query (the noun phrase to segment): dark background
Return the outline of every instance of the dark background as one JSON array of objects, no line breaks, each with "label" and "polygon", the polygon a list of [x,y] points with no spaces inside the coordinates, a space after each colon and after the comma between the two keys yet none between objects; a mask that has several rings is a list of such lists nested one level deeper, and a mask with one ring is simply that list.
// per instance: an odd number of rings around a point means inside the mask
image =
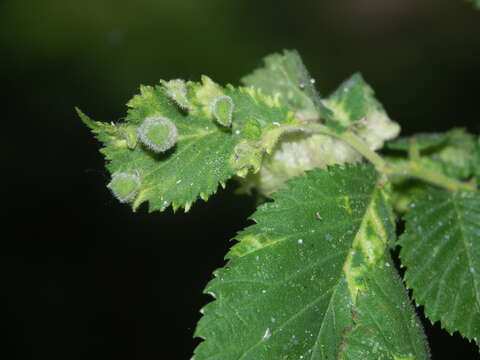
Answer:
[{"label": "dark background", "polygon": [[[419,131],[440,131],[458,125],[479,133],[478,114],[480,70],[480,14],[462,0],[387,0],[277,1],[241,0],[137,1],[4,0],[0,2],[0,77],[3,91],[1,125],[3,181],[1,189],[4,210],[2,230],[1,277],[6,300],[0,326],[5,327],[7,344],[1,347],[9,359],[189,359],[197,340],[191,340],[201,307],[210,299],[201,293],[213,270],[221,266],[233,235],[248,224],[247,216],[255,210],[250,198],[233,196],[232,190],[221,191],[207,203],[199,201],[188,214],[147,214],[144,207],[135,214],[112,198],[105,187],[108,177],[95,141],[73,112],[75,104],[96,120],[117,121],[125,115],[125,102],[137,91],[140,84],[156,84],[160,78],[198,79],[200,74],[207,74],[220,83],[237,83],[237,79],[259,65],[264,55],[287,48],[298,48],[324,96],[354,71],[362,71],[393,119],[401,123],[404,135]],[[437,326],[427,325],[434,359],[448,359],[453,353],[460,359],[478,359],[476,348],[457,335],[451,337]]]}]

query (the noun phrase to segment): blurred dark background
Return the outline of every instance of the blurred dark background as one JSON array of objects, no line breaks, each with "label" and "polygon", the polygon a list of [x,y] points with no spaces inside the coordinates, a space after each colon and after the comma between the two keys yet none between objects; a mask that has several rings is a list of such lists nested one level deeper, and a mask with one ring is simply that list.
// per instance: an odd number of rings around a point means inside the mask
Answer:
[{"label": "blurred dark background", "polygon": [[[236,232],[249,224],[246,218],[255,210],[252,199],[234,196],[231,190],[221,191],[209,203],[197,202],[188,214],[147,214],[145,207],[135,214],[113,199],[105,187],[108,178],[96,142],[72,110],[76,105],[97,120],[114,121],[125,116],[125,104],[141,84],[156,84],[160,78],[198,79],[200,74],[207,74],[220,83],[237,83],[239,78],[261,64],[261,57],[284,48],[299,50],[324,96],[354,71],[362,71],[391,116],[402,125],[404,135],[420,131],[441,131],[457,125],[479,133],[480,13],[462,0],[423,0],[261,1],[189,0],[179,1],[143,0],[132,1],[2,0],[0,4],[0,77],[3,90],[2,135],[4,143],[2,164],[4,183],[1,187],[3,203],[2,281],[7,302],[1,324],[6,331],[5,359],[189,359],[197,340],[191,340],[201,307],[210,299],[201,293],[213,270],[224,264],[223,258]],[[434,359],[447,359],[454,353],[458,359],[479,359],[476,348],[458,335],[451,337],[437,326],[426,325]]]}]

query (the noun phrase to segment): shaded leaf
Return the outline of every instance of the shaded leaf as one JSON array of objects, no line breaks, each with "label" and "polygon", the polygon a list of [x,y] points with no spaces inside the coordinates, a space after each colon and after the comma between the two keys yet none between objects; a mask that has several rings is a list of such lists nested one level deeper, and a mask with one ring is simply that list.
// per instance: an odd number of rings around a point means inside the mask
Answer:
[{"label": "shaded leaf", "polygon": [[442,326],[451,333],[458,331],[467,338],[477,340],[480,333],[480,199],[479,193],[461,192],[448,192],[436,190],[431,190],[414,201],[406,215],[406,230],[400,239],[401,250],[400,254],[402,265],[407,267],[405,278],[409,288],[413,289],[413,297],[417,303],[425,306],[425,313],[432,322],[441,321]]},{"label": "shaded leaf", "polygon": [[[415,313],[410,309],[411,305],[402,282],[395,270],[393,262],[386,255],[384,268],[375,268],[365,280],[365,286],[368,291],[368,296],[359,296],[354,316],[355,327],[345,335],[343,347],[338,358],[344,360],[386,359],[405,360],[421,358],[412,353],[406,353],[405,349],[414,349],[428,359],[428,353],[425,349],[426,340],[419,321]],[[406,309],[403,311],[396,311],[396,309]],[[385,324],[392,324],[386,327]]]},{"label": "shaded leaf", "polygon": [[[205,340],[196,349],[194,359],[253,359],[257,360],[284,359],[336,359],[342,350],[346,357],[356,346],[353,342],[395,333],[397,337],[388,342],[379,342],[380,349],[391,358],[427,359],[428,354],[420,326],[395,274],[385,264],[390,262],[386,244],[394,237],[395,231],[387,192],[382,189],[380,176],[369,165],[334,167],[328,171],[316,169],[289,181],[289,188],[273,194],[274,201],[261,206],[252,217],[257,222],[236,236],[239,241],[228,254],[229,261],[226,267],[215,272],[215,279],[210,282],[205,291],[217,299],[205,306],[195,334]],[[364,310],[371,304],[389,307],[391,321],[383,323],[372,329]],[[394,284],[385,287],[382,295],[375,286],[389,281]],[[370,329],[365,335],[359,335],[361,327]],[[391,298],[388,304],[382,299]]]}]

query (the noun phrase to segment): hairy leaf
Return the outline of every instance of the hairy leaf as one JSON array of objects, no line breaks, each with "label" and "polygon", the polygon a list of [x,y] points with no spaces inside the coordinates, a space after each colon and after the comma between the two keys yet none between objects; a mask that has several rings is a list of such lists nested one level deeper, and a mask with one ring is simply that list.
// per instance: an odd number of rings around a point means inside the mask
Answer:
[{"label": "hairy leaf", "polygon": [[362,344],[371,341],[374,348],[365,359],[427,359],[428,354],[420,326],[392,266],[386,244],[394,237],[395,231],[387,191],[382,186],[383,181],[371,166],[364,165],[331,168],[327,171],[316,169],[289,181],[289,188],[273,194],[274,201],[261,206],[252,217],[257,222],[236,236],[239,241],[228,254],[229,261],[226,267],[215,272],[215,279],[210,282],[205,291],[217,299],[205,307],[195,335],[205,339],[196,350],[194,359],[256,360],[287,359],[336,359],[340,354],[345,358],[358,358]]},{"label": "hairy leaf", "polygon": [[244,77],[240,80],[246,85],[262,89],[267,94],[278,98],[296,112],[296,116],[303,120],[317,120],[320,115],[328,118],[331,112],[323,105],[314,85],[315,81],[311,77],[306,69],[298,52],[285,50],[282,54],[274,54],[267,56],[264,60],[265,66],[256,70],[251,74]]},{"label": "hairy leaf", "polygon": [[361,75],[357,73],[340,85],[338,89],[326,99],[322,101],[333,113],[333,118],[338,128],[344,131],[351,128],[353,130],[369,144],[370,148],[374,150],[380,149],[383,145],[384,141],[395,138],[398,134],[400,129],[397,123],[391,121],[382,106],[374,96],[374,90],[366,83]]},{"label": "hairy leaf", "polygon": [[[148,201],[150,211],[163,210],[172,204],[174,210],[181,206],[187,210],[198,197],[206,199],[215,192],[219,184],[224,185],[227,180],[235,174],[248,171],[252,167],[259,167],[264,152],[274,145],[280,134],[278,127],[282,125],[288,125],[293,119],[286,108],[267,96],[254,89],[236,89],[231,86],[223,88],[206,77],[202,77],[202,83],[183,83],[179,80],[161,83],[165,86],[141,86],[141,93],[133,98],[128,104],[130,108],[125,123],[110,124],[93,121],[79,111],[80,117],[92,130],[105,147],[101,151],[106,157],[107,167],[111,174],[122,173],[136,174],[140,180],[140,188],[131,203],[134,210],[143,202]],[[166,119],[176,127],[174,140],[176,144],[167,146],[151,146],[143,128],[146,120]],[[212,112],[213,106],[219,97],[230,99],[232,128],[228,128],[219,123]],[[258,124],[257,137],[267,139],[259,144],[250,140],[251,125],[248,132],[243,130],[252,120]],[[177,93],[181,93],[183,106],[178,105],[179,99]],[[271,136],[271,131],[279,134]],[[160,134],[154,134],[159,139]]]},{"label": "hairy leaf", "polygon": [[411,204],[411,208],[406,215],[406,231],[399,241],[402,248],[400,254],[402,265],[407,267],[405,278],[409,288],[413,289],[413,296],[417,303],[425,306],[425,313],[432,322],[441,321],[442,326],[451,333],[458,331],[467,338],[477,340],[480,333],[480,199],[479,193],[461,192],[448,192],[436,190],[430,190]]}]

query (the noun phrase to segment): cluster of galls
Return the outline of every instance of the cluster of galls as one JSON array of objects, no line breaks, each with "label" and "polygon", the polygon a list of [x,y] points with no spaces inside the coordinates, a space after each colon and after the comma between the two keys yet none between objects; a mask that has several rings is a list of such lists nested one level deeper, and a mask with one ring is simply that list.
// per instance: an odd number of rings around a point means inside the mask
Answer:
[{"label": "cluster of galls", "polygon": [[[164,116],[151,116],[144,119],[140,126],[135,131],[137,140],[150,150],[156,153],[160,153],[165,152],[173,147],[177,141],[178,135],[178,131],[173,121]],[[115,197],[121,202],[126,203],[132,202],[135,198],[141,186],[140,173],[115,172],[112,176],[110,183],[107,186],[112,192]],[[232,99],[228,96],[221,95],[213,98],[210,105],[210,111],[211,115],[221,126],[230,127],[232,123],[232,117],[234,106]],[[178,105],[183,110],[188,111],[193,108],[187,97],[187,87],[183,80],[177,79],[169,81],[162,81],[166,95]]]}]

